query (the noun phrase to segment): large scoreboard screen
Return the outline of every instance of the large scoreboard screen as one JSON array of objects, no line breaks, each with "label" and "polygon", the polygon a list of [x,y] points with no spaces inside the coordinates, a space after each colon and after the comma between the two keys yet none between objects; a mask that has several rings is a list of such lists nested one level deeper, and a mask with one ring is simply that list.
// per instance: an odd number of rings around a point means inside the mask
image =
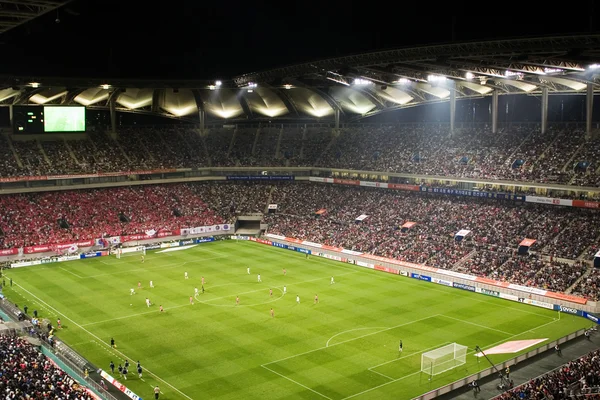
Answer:
[{"label": "large scoreboard screen", "polygon": [[39,106],[35,105],[31,106],[20,105],[12,106],[12,118],[13,130],[15,134],[67,133],[70,132],[84,132],[86,125],[86,109],[82,106]]}]

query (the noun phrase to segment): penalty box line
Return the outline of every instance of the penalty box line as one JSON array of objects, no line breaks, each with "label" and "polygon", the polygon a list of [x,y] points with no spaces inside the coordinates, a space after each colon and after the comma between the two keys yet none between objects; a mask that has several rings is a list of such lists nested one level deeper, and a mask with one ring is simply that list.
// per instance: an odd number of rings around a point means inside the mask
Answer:
[{"label": "penalty box line", "polygon": [[[346,400],[380,388],[389,384],[400,381],[407,378],[421,373],[421,370],[397,379],[393,379],[380,385],[373,387],[363,391],[344,398],[341,400]],[[528,332],[538,329],[556,322],[559,320],[554,320],[547,323],[538,326],[530,330],[521,332],[510,336],[488,345],[483,346],[487,348],[491,348],[508,340],[521,335]],[[474,354],[477,350],[472,350],[468,352],[467,351],[467,355]],[[374,370],[370,372],[375,372]],[[437,347],[441,347],[441,345]],[[376,367],[370,367],[375,368]]]},{"label": "penalty box line", "polygon": [[[71,321],[72,323],[104,345],[105,346],[109,346],[96,335],[85,328],[74,320],[63,313],[61,313],[55,308],[51,306],[46,302],[41,299],[19,284],[15,283],[15,285],[19,287],[48,308],[61,315],[67,320]],[[174,386],[150,371],[151,370],[146,369],[146,372],[157,380],[163,383],[181,395],[189,400],[193,400],[193,399]],[[112,349],[113,352],[116,353],[125,359],[135,359],[127,356],[125,354],[118,350]]]}]

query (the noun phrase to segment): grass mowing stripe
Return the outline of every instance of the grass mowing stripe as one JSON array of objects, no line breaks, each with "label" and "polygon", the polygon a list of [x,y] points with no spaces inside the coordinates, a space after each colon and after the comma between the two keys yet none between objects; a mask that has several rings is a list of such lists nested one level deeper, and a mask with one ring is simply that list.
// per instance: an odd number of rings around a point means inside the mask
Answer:
[{"label": "grass mowing stripe", "polygon": [[447,315],[441,314],[442,317],[452,319],[456,321],[471,325],[480,327],[484,329],[492,330],[497,332],[509,335],[515,335],[512,333],[508,332],[497,329],[483,325],[476,323],[453,317],[451,317]]},{"label": "grass mowing stripe", "polygon": [[383,329],[379,331],[363,335],[350,339],[336,343],[335,343],[330,346],[326,346],[304,352],[274,361],[262,365],[268,365],[276,363],[283,361],[300,356],[308,354],[335,346],[350,342],[359,339],[377,334],[383,332],[422,321],[440,316],[440,314],[437,314],[408,322],[394,326]]},{"label": "grass mowing stripe", "polygon": [[304,388],[320,396],[329,400],[333,400],[331,398],[325,395],[318,392],[313,389],[298,382],[288,377],[273,370],[269,368],[265,365],[261,365],[261,367],[275,374]]},{"label": "grass mowing stripe", "polygon": [[[146,370],[150,375],[154,376],[157,380],[162,382],[189,400],[194,400],[180,390],[161,378],[150,371],[146,369]],[[77,323],[77,322],[67,316],[63,313],[60,313],[64,318],[70,321],[94,338],[100,343],[101,343],[106,347],[107,345],[97,336]],[[22,286],[15,283],[15,285],[19,287],[33,297],[43,304],[48,308],[58,313],[58,310],[51,306],[29,291]],[[127,359],[131,358],[119,351],[113,349],[113,352]]]}]

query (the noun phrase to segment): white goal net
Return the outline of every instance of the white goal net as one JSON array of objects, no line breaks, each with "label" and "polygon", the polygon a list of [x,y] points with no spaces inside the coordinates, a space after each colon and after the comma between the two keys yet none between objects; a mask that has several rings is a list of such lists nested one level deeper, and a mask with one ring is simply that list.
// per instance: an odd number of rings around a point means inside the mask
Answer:
[{"label": "white goal net", "polygon": [[135,247],[121,248],[117,248],[112,251],[112,253],[117,257],[115,258],[119,259],[122,257],[133,255],[144,255],[146,254],[146,250],[144,246],[137,246]]},{"label": "white goal net", "polygon": [[423,353],[421,359],[421,371],[432,376],[436,375],[465,364],[468,347],[455,343],[453,343],[448,345]]}]

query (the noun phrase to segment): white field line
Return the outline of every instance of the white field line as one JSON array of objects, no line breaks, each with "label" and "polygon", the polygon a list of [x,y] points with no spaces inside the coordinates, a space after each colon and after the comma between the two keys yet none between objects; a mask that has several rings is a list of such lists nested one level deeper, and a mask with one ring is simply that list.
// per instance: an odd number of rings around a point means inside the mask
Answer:
[{"label": "white field line", "polygon": [[[397,359],[367,368],[370,371],[386,377],[392,380],[346,397],[341,400],[344,400],[352,398],[382,387],[392,383],[397,382],[415,375],[416,375],[422,372],[418,371],[400,378],[394,379],[372,370],[377,367],[399,360]],[[558,321],[558,319],[554,319],[554,320],[539,326],[531,330],[521,332],[510,336],[494,343],[485,346],[486,348],[490,348],[508,340],[528,332],[533,332],[533,331]],[[267,368],[264,366],[275,363],[307,354],[327,348],[328,347],[323,347],[302,353],[261,365],[262,367]],[[352,339],[334,344],[331,347],[367,336],[381,332],[379,331]],[[281,374],[269,369],[271,371],[284,378],[292,381],[305,388],[307,387]],[[424,318],[402,325],[406,325],[414,322],[445,315],[439,314]],[[437,348],[449,343],[448,341],[444,343],[422,351],[426,351]],[[467,355],[475,353],[475,350],[470,350]],[[409,355],[400,358],[410,357],[416,353]],[[395,328],[395,327],[385,329],[387,330]]]},{"label": "white field line", "polygon": [[397,361],[400,360],[414,356],[416,354],[424,352],[431,350],[453,343],[454,342],[445,342],[445,343],[438,345],[425,349],[413,352],[404,356],[402,356],[392,360],[384,362],[368,368],[368,370],[370,370],[373,372],[372,370],[381,366],[389,364]]},{"label": "white field line", "polygon": [[312,353],[318,351],[333,347],[338,345],[346,343],[359,339],[377,334],[383,332],[401,327],[425,320],[437,317],[442,314],[437,314],[430,316],[426,317],[416,320],[404,323],[394,326],[390,327],[374,332],[363,335],[350,339],[332,344],[331,346],[325,346],[294,355],[263,364],[263,366],[273,364],[300,356]]},{"label": "white field line", "polygon": [[62,267],[58,267],[62,270],[68,273],[73,275],[78,278],[85,278],[82,276],[77,274]]},{"label": "white field line", "polygon": [[392,378],[384,374],[371,369],[370,367],[368,370],[373,373],[377,374],[388,379],[389,380],[394,380],[394,378]]},{"label": "white field line", "polygon": [[273,370],[269,368],[265,365],[261,365],[262,368],[264,368],[273,373],[306,389],[320,396],[329,400],[333,400],[331,398],[323,394],[318,392],[313,389],[298,382],[288,377]]},{"label": "white field line", "polygon": [[[363,391],[344,398],[343,400],[349,399],[371,391],[392,383],[397,382],[414,375],[421,373],[421,371],[416,372],[405,376],[385,383]],[[509,337],[496,342],[486,346],[486,349],[494,347],[496,345],[506,341],[520,335],[540,328],[555,322],[559,320],[556,319],[549,322],[541,325],[529,331],[524,331],[520,333],[512,335]],[[467,353],[467,355],[472,354],[476,352],[476,350],[472,350]],[[440,345],[435,347],[440,347]]]},{"label": "white field line", "polygon": [[[19,287],[33,297],[38,301],[43,304],[48,308],[54,310],[58,314],[62,315],[64,319],[71,321],[75,325],[87,333],[105,346],[109,346],[103,342],[98,336],[91,332],[81,325],[74,320],[63,313],[61,313],[56,309],[20,285],[15,283],[15,285]],[[194,400],[190,397],[177,388],[169,383],[150,371],[151,370],[145,369],[150,375],[155,377],[159,381],[165,384],[184,397],[190,400]],[[120,351],[112,349],[113,351],[125,359],[134,359],[131,357],[129,357]]]},{"label": "white field line", "polygon": [[343,331],[334,335],[327,340],[325,347],[328,347],[331,340],[338,336],[349,332],[361,330],[371,330],[378,329],[380,330],[388,328],[386,327],[365,327],[361,328],[357,328]]},{"label": "white field line", "polygon": [[484,329],[491,330],[508,335],[514,335],[513,333],[500,330],[476,323],[453,317],[447,316],[449,315],[442,314],[441,317],[452,319],[459,322],[479,327]]},{"label": "white field line", "polygon": [[[357,266],[342,267],[341,265],[345,265],[340,261],[324,259],[317,256],[313,256],[318,258],[317,259],[311,258],[312,262],[319,262],[334,267],[339,263],[338,267],[344,269],[349,269],[367,273],[374,271],[374,270]],[[513,311],[534,315],[545,318],[554,319],[554,318],[547,315],[541,314],[531,311],[525,310],[521,308],[516,308],[496,303],[497,302],[491,302],[481,299],[473,298],[472,301],[488,304],[495,307],[507,308]],[[248,243],[248,246],[253,246],[253,244],[260,245],[264,247],[272,249],[274,251],[283,249],[271,247],[256,243],[247,241],[236,241],[239,242]],[[406,278],[403,282],[411,286],[418,286],[417,282],[410,278]],[[372,276],[389,279],[390,274],[382,273],[372,274]],[[428,290],[437,291],[448,295],[448,292],[437,288],[432,284]]]}]

